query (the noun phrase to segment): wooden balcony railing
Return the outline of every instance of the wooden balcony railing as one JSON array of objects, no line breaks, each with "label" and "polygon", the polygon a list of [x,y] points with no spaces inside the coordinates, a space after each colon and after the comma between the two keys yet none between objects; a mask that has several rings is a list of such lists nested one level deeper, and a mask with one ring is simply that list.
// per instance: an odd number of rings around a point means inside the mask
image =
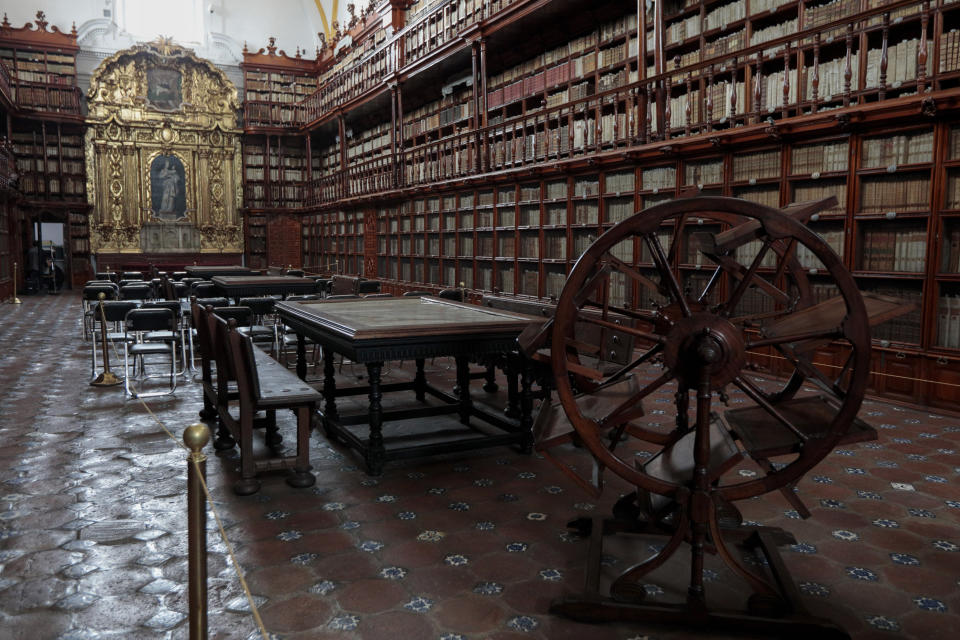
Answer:
[{"label": "wooden balcony railing", "polygon": [[13,146],[9,139],[4,137],[0,139],[0,188],[7,189],[12,188],[15,184],[18,177],[15,158],[13,151]]}]

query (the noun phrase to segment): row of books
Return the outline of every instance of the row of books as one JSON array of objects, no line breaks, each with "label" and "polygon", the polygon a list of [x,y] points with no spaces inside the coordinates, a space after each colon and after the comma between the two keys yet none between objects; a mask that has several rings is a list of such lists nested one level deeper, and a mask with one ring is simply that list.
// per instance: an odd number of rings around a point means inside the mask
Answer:
[{"label": "row of books", "polygon": [[817,174],[836,171],[846,171],[848,166],[849,152],[849,143],[845,140],[835,142],[830,142],[792,146],[790,160],[790,173],[794,175],[801,174]]},{"label": "row of books", "polygon": [[606,193],[616,193],[633,192],[635,184],[635,175],[633,171],[623,171],[619,172],[611,172],[606,174],[604,179],[605,187],[604,189]]},{"label": "row of books", "polygon": [[753,186],[742,186],[733,189],[733,196],[774,208],[779,208],[779,189],[778,185],[757,185]]},{"label": "row of books", "polygon": [[676,168],[673,166],[666,166],[641,169],[641,189],[645,190],[674,189],[676,185]]},{"label": "row of books", "polygon": [[798,18],[794,19],[754,30],[751,35],[750,40],[751,45],[761,44],[796,32],[798,25]]},{"label": "row of books", "polygon": [[[901,83],[915,81],[917,77],[917,56],[919,48],[920,39],[913,38],[888,46],[888,64],[886,74],[886,85],[896,89]],[[878,87],[880,83],[881,61],[882,51],[879,47],[868,51],[865,84],[867,88]],[[926,65],[926,74],[930,73],[932,66],[931,56],[927,58]],[[927,50],[932,52],[932,41],[928,41]]]},{"label": "row of books", "polygon": [[937,320],[937,345],[942,347],[960,349],[960,294],[945,294],[940,296],[938,303]]},{"label": "row of books", "polygon": [[746,181],[752,179],[762,179],[780,176],[780,150],[771,150],[747,154],[734,154],[732,165],[732,181]]},{"label": "row of books", "polygon": [[960,229],[955,224],[943,231],[941,270],[942,273],[960,273]]},{"label": "row of books", "polygon": [[746,43],[745,30],[741,29],[706,43],[703,48],[702,60],[704,60],[725,55],[744,48]]},{"label": "row of books", "polygon": [[960,69],[960,32],[955,28],[947,32],[940,33],[939,71],[942,73]]},{"label": "row of books", "polygon": [[596,225],[599,220],[599,206],[594,200],[587,200],[585,201],[574,201],[573,208],[573,216],[571,222],[578,225]]},{"label": "row of books", "polygon": [[880,137],[864,138],[862,146],[862,167],[893,167],[897,165],[907,164],[928,163],[932,161],[934,139],[932,130],[928,129],[917,133],[890,135]]},{"label": "row of books", "polygon": [[684,185],[690,185],[716,184],[723,182],[723,163],[721,159],[713,160],[686,162],[684,169]]},{"label": "row of books", "polygon": [[729,24],[746,18],[746,4],[745,0],[735,0],[735,1],[718,7],[707,13],[704,19],[704,31],[711,31],[718,28],[724,28]]},{"label": "row of books", "polygon": [[[845,75],[846,71],[846,57],[841,57],[834,59],[820,62],[818,67],[819,81],[817,96],[819,101],[824,101],[828,102],[840,98],[845,94],[847,87]],[[858,89],[859,85],[858,77],[859,73],[859,52],[854,52],[851,56],[850,71],[851,69],[850,89],[854,91]],[[804,97],[809,100],[813,99],[813,73],[808,71],[805,75],[805,90]]]},{"label": "row of books", "polygon": [[[701,20],[699,15],[697,14],[675,22],[669,23],[664,30],[664,37],[666,45],[670,45],[680,43],[690,38],[701,35]],[[654,44],[649,41],[649,45]]]},{"label": "row of books", "polygon": [[[844,254],[844,244],[845,234],[842,229],[834,229],[817,231],[820,236],[841,259]],[[822,269],[825,267],[820,260],[810,249],[798,243],[797,248],[796,257],[801,266],[808,269]]]},{"label": "row of books", "polygon": [[[766,75],[762,78],[763,83],[762,90],[762,110],[771,113],[781,108],[784,103],[784,95],[783,91],[788,72],[782,70]],[[790,81],[786,103],[793,104],[797,102],[798,92],[797,82]],[[744,105],[738,99],[738,104]],[[745,106],[739,110],[742,111],[746,108]]]},{"label": "row of books", "polygon": [[921,212],[929,210],[930,184],[929,173],[918,174],[869,176],[863,177],[861,181],[861,213],[912,212]]},{"label": "row of books", "polygon": [[913,226],[889,225],[894,228],[881,230],[869,228],[863,232],[859,249],[861,253],[861,269],[869,271],[923,272],[925,263],[927,239],[926,231]]},{"label": "row of books", "polygon": [[804,7],[804,24],[806,28],[812,27],[821,24],[834,21],[859,11],[860,5],[860,0],[834,0],[825,4],[813,6],[808,5]]}]

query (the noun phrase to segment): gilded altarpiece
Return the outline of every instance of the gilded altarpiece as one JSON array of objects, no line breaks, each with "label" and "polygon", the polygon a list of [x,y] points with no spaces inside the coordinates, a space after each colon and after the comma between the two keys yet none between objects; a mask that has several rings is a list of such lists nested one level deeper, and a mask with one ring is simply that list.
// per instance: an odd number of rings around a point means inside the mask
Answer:
[{"label": "gilded altarpiece", "polygon": [[162,39],[123,50],[106,59],[94,72],[89,89],[86,139],[87,193],[92,209],[90,236],[91,250],[103,254],[182,254],[241,253],[244,247],[239,210],[242,198],[240,129],[237,122],[238,104],[237,89],[219,68],[167,40]]}]

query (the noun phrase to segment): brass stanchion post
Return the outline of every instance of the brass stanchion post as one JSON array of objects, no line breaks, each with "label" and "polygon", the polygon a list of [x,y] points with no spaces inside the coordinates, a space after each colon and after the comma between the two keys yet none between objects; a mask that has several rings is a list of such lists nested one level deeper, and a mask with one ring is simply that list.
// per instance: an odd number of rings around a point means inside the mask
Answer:
[{"label": "brass stanchion post", "polygon": [[206,456],[201,452],[211,437],[208,427],[200,422],[191,425],[185,430],[183,439],[190,451],[187,460],[188,547],[189,640],[207,640],[207,553],[206,530],[206,501],[202,483],[206,476]]},{"label": "brass stanchion post", "polygon": [[107,387],[120,385],[121,381],[110,369],[106,321],[105,315],[102,304],[106,298],[105,294],[102,292],[98,294],[98,307],[100,311],[101,319],[101,327],[102,349],[104,365],[104,370],[97,378],[90,383],[93,386]]},{"label": "brass stanchion post", "polygon": [[18,305],[23,303],[17,296],[17,271],[18,263],[14,261],[13,268],[13,292],[14,296],[12,302],[12,304]]}]

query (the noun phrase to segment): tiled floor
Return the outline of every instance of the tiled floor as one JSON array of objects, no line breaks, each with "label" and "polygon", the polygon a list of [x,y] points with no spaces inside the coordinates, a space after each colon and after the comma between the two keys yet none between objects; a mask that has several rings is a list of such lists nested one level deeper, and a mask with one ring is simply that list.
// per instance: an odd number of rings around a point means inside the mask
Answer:
[{"label": "tiled floor", "polygon": [[[315,433],[311,455],[318,482],[312,489],[291,490],[279,475],[266,476],[260,494],[241,498],[232,494],[236,458],[210,455],[209,486],[268,630],[278,638],[688,638],[696,635],[663,627],[577,624],[548,613],[553,598],[580,591],[588,543],[566,533],[565,524],[572,516],[604,514],[625,486],[612,481],[601,501],[591,501],[546,461],[503,448],[425,461],[389,464],[382,478],[368,478],[350,457]],[[25,297],[23,306],[0,306],[0,608],[0,640],[186,638],[185,460],[183,452],[136,401],[124,401],[121,390],[88,387],[88,344],[80,340],[77,296]],[[953,638],[960,627],[960,494],[960,420],[868,401],[861,415],[879,429],[879,441],[835,451],[799,484],[799,493],[814,512],[811,520],[799,520],[777,493],[739,504],[746,518],[793,531],[799,543],[783,554],[811,610],[839,621],[856,638]],[[259,637],[240,586],[210,521],[210,637],[221,639]],[[179,436],[201,406],[197,384],[188,384],[171,399],[150,401],[157,416]],[[705,573],[708,589],[723,593],[730,571],[714,563]],[[671,415],[672,399],[666,392],[653,400],[652,421]],[[623,569],[640,558],[612,552],[603,559],[611,570]],[[647,589],[654,600],[671,585],[652,576]],[[434,376],[450,376],[446,360],[428,366]],[[754,473],[746,463],[736,473]]]}]

